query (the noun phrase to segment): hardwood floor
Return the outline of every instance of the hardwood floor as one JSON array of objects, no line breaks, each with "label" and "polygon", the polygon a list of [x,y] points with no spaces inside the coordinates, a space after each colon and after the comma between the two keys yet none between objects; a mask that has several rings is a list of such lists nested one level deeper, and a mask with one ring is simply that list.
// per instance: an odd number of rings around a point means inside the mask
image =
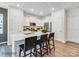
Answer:
[{"label": "hardwood floor", "polygon": [[[73,43],[71,42],[63,43],[56,41],[55,42],[55,48],[56,46],[55,50],[56,48],[55,52],[53,49],[52,52],[48,55],[43,56],[45,57],[79,57],[79,44]],[[2,44],[4,45],[0,45],[0,57],[11,57],[11,46],[6,45],[8,44]]]},{"label": "hardwood floor", "polygon": [[0,44],[0,57],[11,57],[12,56],[11,47],[12,46],[8,46],[5,42],[5,44]]},{"label": "hardwood floor", "polygon": [[56,41],[55,40],[55,44],[56,50],[54,51],[52,50],[51,55],[50,53],[48,57],[79,57],[79,44],[73,43],[71,42],[63,43]]}]

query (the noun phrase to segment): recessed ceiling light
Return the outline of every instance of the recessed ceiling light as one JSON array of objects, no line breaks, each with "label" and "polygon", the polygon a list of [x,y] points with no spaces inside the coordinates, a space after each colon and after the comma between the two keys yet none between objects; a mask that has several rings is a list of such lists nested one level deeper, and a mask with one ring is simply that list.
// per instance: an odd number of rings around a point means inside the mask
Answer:
[{"label": "recessed ceiling light", "polygon": [[40,15],[43,15],[43,12],[40,12]]},{"label": "recessed ceiling light", "polygon": [[33,9],[29,9],[33,12],[35,10]]},{"label": "recessed ceiling light", "polygon": [[21,4],[17,4],[17,7],[21,6],[19,5]]},{"label": "recessed ceiling light", "polygon": [[52,8],[53,12],[55,9],[56,8]]}]

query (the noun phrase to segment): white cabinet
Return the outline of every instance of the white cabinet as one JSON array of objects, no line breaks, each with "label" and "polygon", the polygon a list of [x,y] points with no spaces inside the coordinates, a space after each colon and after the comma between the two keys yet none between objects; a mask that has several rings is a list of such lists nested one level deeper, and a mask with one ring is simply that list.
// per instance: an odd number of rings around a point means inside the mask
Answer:
[{"label": "white cabinet", "polygon": [[66,21],[65,16],[66,18],[65,14],[65,10],[58,10],[60,11],[52,12],[52,18],[53,26],[52,26],[54,30],[55,34],[55,39],[64,43],[66,40]]}]

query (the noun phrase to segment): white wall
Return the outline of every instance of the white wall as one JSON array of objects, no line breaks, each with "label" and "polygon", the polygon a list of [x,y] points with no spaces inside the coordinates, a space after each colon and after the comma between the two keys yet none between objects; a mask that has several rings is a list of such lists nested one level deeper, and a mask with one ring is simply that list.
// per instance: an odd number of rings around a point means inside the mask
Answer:
[{"label": "white wall", "polygon": [[65,16],[66,18],[65,11],[66,10],[58,10],[60,11],[52,12],[52,21],[54,26],[52,28],[54,29],[55,35],[55,39],[64,43],[66,40],[66,20]]},{"label": "white wall", "polygon": [[67,38],[68,36],[67,41],[69,41],[75,42],[79,43],[79,8],[74,8],[76,9],[71,9],[67,11],[67,32],[68,30],[67,35],[68,35]]}]

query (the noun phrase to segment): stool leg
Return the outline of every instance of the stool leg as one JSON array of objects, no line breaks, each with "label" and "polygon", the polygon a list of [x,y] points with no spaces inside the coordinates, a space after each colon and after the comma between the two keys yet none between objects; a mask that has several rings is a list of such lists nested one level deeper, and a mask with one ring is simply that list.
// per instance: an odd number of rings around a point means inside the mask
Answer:
[{"label": "stool leg", "polygon": [[33,52],[36,54],[33,56],[37,57],[37,45],[35,44]]},{"label": "stool leg", "polygon": [[48,48],[50,53],[51,53],[50,42],[50,38],[48,41]]},{"label": "stool leg", "polygon": [[54,38],[52,40],[53,42],[53,46],[55,52],[55,47]]},{"label": "stool leg", "polygon": [[35,46],[36,56],[37,58],[37,46]]},{"label": "stool leg", "polygon": [[19,57],[21,57],[21,51],[22,51],[20,47],[19,53]]},{"label": "stool leg", "polygon": [[46,40],[46,44],[47,54],[48,56],[48,45]]},{"label": "stool leg", "polygon": [[30,49],[30,58],[32,55],[31,56],[32,53],[32,49]]},{"label": "stool leg", "polygon": [[44,47],[44,42],[43,44],[43,49]]},{"label": "stool leg", "polygon": [[42,46],[40,43],[40,53],[42,58],[42,48],[41,50]]},{"label": "stool leg", "polygon": [[50,40],[48,40],[48,45],[50,51]]},{"label": "stool leg", "polygon": [[24,50],[24,58],[26,56],[26,52]]}]

